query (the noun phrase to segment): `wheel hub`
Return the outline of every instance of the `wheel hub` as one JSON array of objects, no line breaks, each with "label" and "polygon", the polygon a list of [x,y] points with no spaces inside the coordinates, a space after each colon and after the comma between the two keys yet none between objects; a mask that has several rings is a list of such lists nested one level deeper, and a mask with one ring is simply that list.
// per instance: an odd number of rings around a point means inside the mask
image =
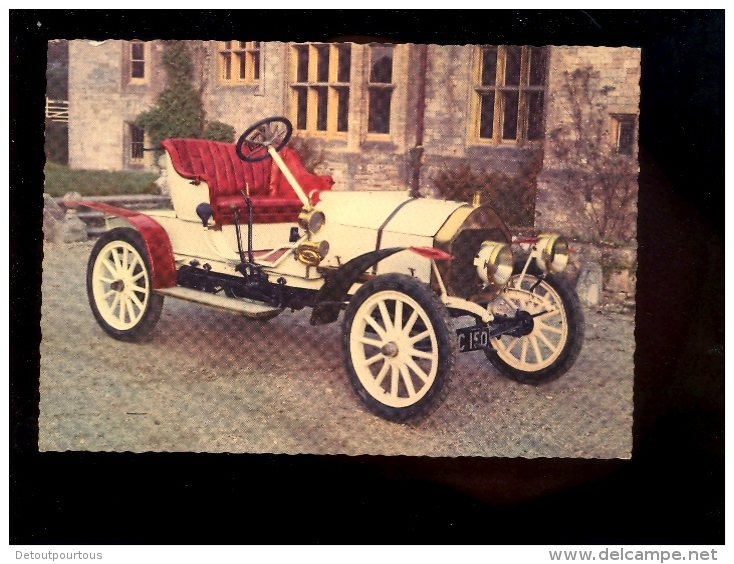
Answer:
[{"label": "wheel hub", "polygon": [[381,347],[381,352],[384,356],[389,357],[396,357],[399,351],[397,344],[394,342],[389,342]]},{"label": "wheel hub", "polygon": [[511,332],[506,333],[509,335],[517,337],[523,337],[533,332],[534,328],[534,319],[532,315],[525,311],[520,311],[515,315],[515,320],[519,322],[519,326]]},{"label": "wheel hub", "polygon": [[114,281],[110,284],[110,288],[115,291],[120,292],[124,290],[125,285],[123,281],[124,280],[119,279]]}]

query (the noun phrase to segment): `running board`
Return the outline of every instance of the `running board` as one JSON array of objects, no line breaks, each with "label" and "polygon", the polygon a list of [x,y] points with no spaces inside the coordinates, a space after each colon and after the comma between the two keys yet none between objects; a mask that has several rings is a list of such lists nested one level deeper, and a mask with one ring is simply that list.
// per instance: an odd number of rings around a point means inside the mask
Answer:
[{"label": "running board", "polygon": [[155,292],[162,295],[176,298],[218,309],[235,313],[243,314],[249,317],[267,316],[272,313],[281,311],[279,309],[262,303],[246,299],[232,298],[195,290],[179,286],[168,288],[156,289]]}]

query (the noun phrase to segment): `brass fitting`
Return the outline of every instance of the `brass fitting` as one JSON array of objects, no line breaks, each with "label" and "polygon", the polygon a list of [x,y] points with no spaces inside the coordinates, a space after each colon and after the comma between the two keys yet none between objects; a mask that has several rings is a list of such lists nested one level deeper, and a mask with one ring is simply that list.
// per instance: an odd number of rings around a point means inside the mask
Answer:
[{"label": "brass fitting", "polygon": [[329,245],[327,241],[305,241],[299,245],[296,251],[296,255],[299,261],[309,266],[318,266],[328,253],[329,249]]}]

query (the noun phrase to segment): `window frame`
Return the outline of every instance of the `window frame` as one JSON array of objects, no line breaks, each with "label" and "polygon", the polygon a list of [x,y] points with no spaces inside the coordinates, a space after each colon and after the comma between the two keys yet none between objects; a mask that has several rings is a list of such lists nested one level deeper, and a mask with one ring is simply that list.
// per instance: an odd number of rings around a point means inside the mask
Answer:
[{"label": "window frame", "polygon": [[[152,158],[149,153],[151,152],[145,148],[148,143],[148,136],[144,129],[137,126],[134,121],[123,121],[124,128],[123,135],[123,158],[122,162],[124,170],[141,170],[148,169],[152,164]],[[135,157],[134,145],[139,145],[141,157]],[[135,130],[142,132],[142,140],[136,141]]]},{"label": "window frame", "polygon": [[[545,63],[541,85],[530,85],[532,45],[477,45],[473,51],[473,56],[470,101],[469,144],[497,147],[517,147],[542,145],[545,134],[545,130],[549,65],[549,47],[541,47]],[[518,92],[518,108],[515,139],[504,139],[504,100],[506,92]],[[530,98],[529,93],[540,92],[543,96],[541,126],[544,135],[538,139],[531,140],[527,138],[530,121]],[[481,114],[482,94],[494,92],[492,138],[481,136]],[[521,47],[518,85],[506,85],[507,47]],[[483,53],[486,48],[497,48],[497,55],[494,85],[482,85]]]},{"label": "window frame", "polygon": [[[613,127],[612,128],[612,132],[613,150],[615,154],[627,156],[634,156],[636,151],[637,135],[637,124],[638,118],[637,114],[629,114],[615,113],[611,115]],[[623,126],[630,123],[632,127],[632,135],[628,153],[621,150],[620,144]]]},{"label": "window frame", "polygon": [[[262,79],[263,53],[263,43],[258,41],[247,41],[231,40],[229,41],[217,41],[215,45],[216,51],[216,63],[217,83],[224,86],[259,85]],[[226,67],[225,62],[228,58],[230,62],[230,78],[226,77],[225,71]],[[241,76],[242,61],[244,61],[245,77]]]},{"label": "window frame", "polygon": [[[145,84],[148,82],[150,57],[149,42],[138,40],[131,40],[127,42],[126,64],[127,62],[127,82],[130,84]],[[134,77],[133,72],[136,62],[143,62],[143,77]],[[134,59],[134,46],[138,44],[142,46],[143,52],[142,59]]]},{"label": "window frame", "polygon": [[[289,43],[288,57],[290,62],[288,72],[288,89],[289,115],[294,126],[294,131],[309,136],[331,139],[341,139],[346,140],[350,132],[350,122],[349,118],[354,100],[355,44],[349,43],[298,42],[300,43]],[[340,46],[349,46],[349,81],[339,81]],[[327,89],[326,104],[326,129],[318,129],[318,89]],[[345,131],[339,131],[339,91],[347,91],[347,126]],[[319,80],[318,71],[318,50],[325,47],[328,49],[328,63],[326,80]],[[299,91],[306,90],[306,128],[299,128]],[[308,53],[308,61],[306,69],[306,80],[299,80],[299,50],[306,48]]]},{"label": "window frame", "polygon": [[[364,60],[365,70],[364,93],[366,111],[364,113],[364,129],[367,141],[390,141],[394,132],[394,121],[393,116],[395,105],[395,94],[397,87],[395,79],[396,61],[398,51],[397,44],[371,43],[365,45]],[[372,90],[386,90],[390,92],[390,106],[388,116],[388,132],[370,132],[369,129],[371,114],[370,101],[370,94]],[[371,82],[372,59],[372,47],[389,47],[392,51],[391,83],[376,83]]]}]

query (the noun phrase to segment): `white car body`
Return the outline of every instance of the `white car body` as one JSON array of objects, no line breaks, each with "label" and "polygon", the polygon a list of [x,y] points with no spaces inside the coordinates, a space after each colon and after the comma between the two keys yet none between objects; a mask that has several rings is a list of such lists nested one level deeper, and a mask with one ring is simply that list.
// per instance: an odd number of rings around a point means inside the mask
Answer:
[{"label": "white car body", "polygon": [[[287,309],[312,308],[311,324],[333,323],[344,310],[344,344],[348,373],[357,394],[372,412],[398,422],[425,415],[444,397],[441,391],[450,377],[457,352],[483,350],[494,367],[518,381],[538,384],[561,376],[577,358],[583,339],[583,317],[577,297],[566,281],[557,276],[567,264],[568,246],[561,236],[549,234],[515,241],[528,252],[523,263],[514,262],[511,233],[489,205],[413,197],[406,191],[384,192],[328,190],[306,193],[278,153],[286,145],[291,126],[285,118],[268,118],[248,129],[237,144],[237,156],[246,163],[271,158],[298,198],[263,195],[250,196],[250,186],[233,185],[236,174],[255,174],[234,157],[232,146],[207,145],[218,173],[210,182],[227,182],[227,193],[211,186],[195,172],[180,173],[168,152],[165,157],[173,209],[137,213],[87,201],[82,204],[105,211],[108,231],[95,245],[88,266],[87,286],[92,311],[103,329],[114,338],[136,341],[148,336],[159,319],[163,297],[174,297],[258,319],[269,319]],[[287,124],[288,135],[268,137],[271,123]],[[290,152],[291,165],[299,165],[302,182],[312,179]],[[261,155],[255,159],[256,150],[242,153],[244,144],[260,146]],[[180,139],[184,152],[200,146]],[[455,329],[455,318],[466,320]]]}]

